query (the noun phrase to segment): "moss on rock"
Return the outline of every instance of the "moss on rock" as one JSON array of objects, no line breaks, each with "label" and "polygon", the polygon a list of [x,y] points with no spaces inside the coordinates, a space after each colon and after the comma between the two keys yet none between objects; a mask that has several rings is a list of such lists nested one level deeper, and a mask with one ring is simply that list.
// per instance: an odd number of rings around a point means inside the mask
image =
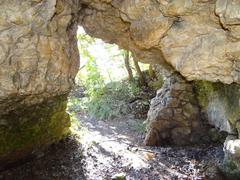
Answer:
[{"label": "moss on rock", "polygon": [[[231,127],[236,130],[236,122],[239,120],[240,116],[240,106],[239,102],[240,98],[240,85],[234,83],[232,84],[215,83],[204,81],[196,81],[194,82],[198,100],[201,107],[203,111],[205,111],[208,115],[209,118],[209,113],[211,113],[211,108],[213,108],[217,111],[218,107],[220,112],[221,110],[222,118],[223,118],[230,123]],[[222,109],[220,110],[220,106]]]},{"label": "moss on rock", "polygon": [[[239,147],[240,139],[239,141],[240,135],[240,85],[234,83],[232,84],[213,83],[204,81],[194,81],[195,89],[202,112],[206,115],[210,123],[221,130],[229,133],[230,134],[235,134],[237,138],[233,139],[226,138],[224,145],[224,151],[225,155],[224,162],[222,169],[228,179],[240,179],[240,158],[239,160],[240,154]],[[220,136],[215,133],[217,132],[212,130],[208,133],[210,133],[211,137],[216,140],[224,138],[224,136]]]},{"label": "moss on rock", "polygon": [[209,101],[209,97],[213,95],[214,93],[214,88],[212,83],[207,81],[195,81],[194,83],[197,94],[198,102],[199,100],[199,105],[203,108],[204,108],[208,105]]},{"label": "moss on rock", "polygon": [[23,159],[33,154],[38,151],[43,149],[49,145],[61,139],[65,135],[69,132],[70,120],[68,114],[65,112],[67,104],[67,98],[64,94],[64,96],[60,96],[49,99],[41,104],[19,108],[7,114],[0,117],[0,166],[3,166],[14,161]]}]

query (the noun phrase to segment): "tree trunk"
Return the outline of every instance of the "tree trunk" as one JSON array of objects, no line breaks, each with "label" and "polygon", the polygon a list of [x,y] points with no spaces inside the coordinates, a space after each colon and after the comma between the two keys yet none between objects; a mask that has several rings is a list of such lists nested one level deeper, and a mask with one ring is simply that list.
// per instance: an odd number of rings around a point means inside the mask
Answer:
[{"label": "tree trunk", "polygon": [[136,70],[139,77],[140,84],[144,86],[148,86],[147,85],[145,77],[140,68],[137,60],[133,57],[134,65]]},{"label": "tree trunk", "polygon": [[130,66],[129,59],[130,59],[129,56],[129,51],[125,51],[125,55],[124,60],[126,69],[128,73],[128,77],[129,81],[133,81],[133,75],[132,70]]},{"label": "tree trunk", "polygon": [[156,78],[156,76],[153,68],[151,64],[149,66],[149,77],[152,79]]}]

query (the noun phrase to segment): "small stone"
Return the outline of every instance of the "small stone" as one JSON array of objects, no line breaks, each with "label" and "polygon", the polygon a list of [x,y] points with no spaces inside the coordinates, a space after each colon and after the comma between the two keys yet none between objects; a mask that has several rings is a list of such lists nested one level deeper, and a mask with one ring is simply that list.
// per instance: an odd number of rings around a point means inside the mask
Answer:
[{"label": "small stone", "polygon": [[118,173],[111,177],[113,178],[110,179],[115,180],[126,180],[126,173],[122,172],[120,173]]}]

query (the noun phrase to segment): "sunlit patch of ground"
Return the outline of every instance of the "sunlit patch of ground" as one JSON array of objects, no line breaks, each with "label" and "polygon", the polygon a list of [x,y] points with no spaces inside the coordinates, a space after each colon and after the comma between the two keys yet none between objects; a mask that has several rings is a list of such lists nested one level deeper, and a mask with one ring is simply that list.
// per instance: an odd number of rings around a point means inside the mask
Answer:
[{"label": "sunlit patch of ground", "polygon": [[81,139],[82,144],[84,144],[83,149],[85,176],[89,179],[93,180],[98,179],[110,179],[115,174],[122,173],[126,174],[126,179],[143,180],[148,179],[152,180],[157,179],[205,179],[209,176],[220,179],[222,178],[217,169],[216,165],[220,164],[223,156],[222,147],[202,147],[182,148],[160,147],[147,147],[142,144],[143,140],[143,132],[136,128],[141,121],[130,116],[115,120],[102,121],[91,118],[83,114],[79,113],[75,117],[81,121],[81,126],[85,128],[85,133],[82,134]]},{"label": "sunlit patch of ground", "polygon": [[161,147],[147,147],[142,144],[144,132],[137,127],[142,121],[131,116],[126,116],[121,119],[104,121],[97,120],[89,117],[84,114],[76,113],[72,128],[73,134],[61,142],[50,147],[48,151],[45,155],[42,154],[38,159],[0,173],[0,180],[16,179],[20,180],[37,179],[50,180],[55,179],[86,180],[107,180],[116,174],[121,173],[125,174],[127,180],[142,180],[177,179],[192,179],[196,180],[213,178],[220,180],[222,177],[217,170],[216,165],[220,164],[223,157],[222,147],[195,147],[183,148]]}]

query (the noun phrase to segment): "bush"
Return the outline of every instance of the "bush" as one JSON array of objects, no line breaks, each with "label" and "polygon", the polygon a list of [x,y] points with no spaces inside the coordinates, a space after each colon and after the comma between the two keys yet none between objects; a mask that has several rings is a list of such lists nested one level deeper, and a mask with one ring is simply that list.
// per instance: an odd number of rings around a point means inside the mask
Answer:
[{"label": "bush", "polygon": [[89,113],[90,114],[100,119],[111,119],[129,113],[129,109],[127,104],[130,99],[134,98],[139,95],[140,91],[140,88],[134,83],[130,83],[126,81],[120,81],[118,82],[112,82],[107,84],[103,90],[103,94],[100,96],[94,96],[96,97],[90,99],[86,106]]},{"label": "bush", "polygon": [[[134,98],[140,94],[141,90],[136,83],[138,81],[131,82],[124,80],[116,82],[113,82],[109,74],[110,83],[106,84],[104,80],[105,80],[101,72],[104,74],[98,66],[94,57],[90,53],[89,49],[92,45],[96,43],[95,39],[83,33],[84,34],[78,34],[79,46],[80,54],[83,59],[86,60],[86,64],[82,66],[80,70],[76,79],[78,84],[84,87],[86,96],[86,98],[81,98],[80,102],[74,99],[70,99],[69,104],[69,110],[79,111],[86,110],[89,114],[94,116],[99,119],[108,119],[120,116],[121,115],[129,113],[128,103]],[[114,61],[114,56],[123,57],[123,55],[121,52],[117,55],[112,54]]]}]

